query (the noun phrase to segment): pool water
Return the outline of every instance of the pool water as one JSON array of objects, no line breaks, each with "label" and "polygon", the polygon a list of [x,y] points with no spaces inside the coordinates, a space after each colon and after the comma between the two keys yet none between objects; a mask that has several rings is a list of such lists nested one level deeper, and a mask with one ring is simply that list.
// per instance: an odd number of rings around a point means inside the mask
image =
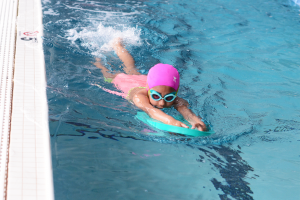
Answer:
[{"label": "pool water", "polygon": [[[162,0],[142,1],[120,0],[105,1],[63,0],[59,1],[43,0],[44,45],[47,79],[47,88],[55,195],[56,199],[210,199],[300,199],[300,62],[299,58],[300,46],[300,2],[295,0],[268,0],[238,1],[210,0],[172,1]],[[161,136],[150,134],[153,130],[134,117],[139,110],[126,100],[102,90],[93,84],[98,84],[105,88],[117,91],[111,84],[105,82],[100,70],[92,64],[97,56],[111,70],[122,71],[122,64],[108,43],[115,37],[122,37],[127,48],[134,58],[139,71],[145,75],[154,64],[161,62],[174,65],[181,74],[181,85],[178,95],[189,101],[192,110],[211,126],[216,133],[208,137],[191,138],[167,134]],[[171,109],[167,113],[177,115],[175,110]]]}]

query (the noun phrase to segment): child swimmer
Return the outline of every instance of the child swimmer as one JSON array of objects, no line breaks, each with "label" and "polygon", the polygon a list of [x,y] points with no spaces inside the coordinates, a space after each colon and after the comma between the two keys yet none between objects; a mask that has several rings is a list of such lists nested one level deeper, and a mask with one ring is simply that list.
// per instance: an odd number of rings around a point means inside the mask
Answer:
[{"label": "child swimmer", "polygon": [[186,120],[192,125],[192,129],[196,128],[201,131],[205,131],[207,130],[206,126],[199,117],[194,114],[189,108],[189,105],[187,101],[177,96],[178,88],[179,90],[180,77],[178,71],[171,65],[159,63],[150,69],[148,75],[143,75],[136,70],[135,64],[134,60],[122,43],[122,38],[116,38],[113,42],[113,48],[120,59],[124,64],[124,69],[125,73],[118,73],[114,74],[110,73],[108,69],[101,64],[100,59],[97,58],[94,64],[96,67],[100,68],[106,80],[110,80],[118,89],[122,91],[121,96],[125,97],[132,102],[139,108],[148,114],[152,118],[160,121],[166,124],[187,128],[190,128],[185,124],[164,113],[161,109],[168,108],[172,106],[179,111]]}]

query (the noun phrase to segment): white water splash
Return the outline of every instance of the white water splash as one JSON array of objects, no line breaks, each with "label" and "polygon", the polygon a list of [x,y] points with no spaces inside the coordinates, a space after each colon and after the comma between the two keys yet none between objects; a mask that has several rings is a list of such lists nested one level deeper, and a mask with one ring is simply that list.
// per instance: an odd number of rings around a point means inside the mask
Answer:
[{"label": "white water splash", "polygon": [[111,51],[112,49],[111,43],[113,39],[117,37],[121,37],[126,45],[141,46],[141,41],[140,37],[141,31],[138,27],[128,27],[124,25],[120,25],[112,27],[113,26],[104,26],[101,22],[96,29],[92,31],[90,27],[85,28],[81,31],[77,32],[76,28],[67,31],[67,39],[71,41],[76,47],[75,41],[79,39],[82,42],[81,45],[87,48],[91,51],[94,56],[100,56],[103,51]]}]

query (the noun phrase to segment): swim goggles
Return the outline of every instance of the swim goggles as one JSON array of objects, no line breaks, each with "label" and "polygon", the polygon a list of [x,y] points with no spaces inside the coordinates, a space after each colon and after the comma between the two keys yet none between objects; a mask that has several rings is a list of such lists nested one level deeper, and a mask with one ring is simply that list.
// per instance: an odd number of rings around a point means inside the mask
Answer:
[{"label": "swim goggles", "polygon": [[161,94],[154,90],[150,90],[150,94],[151,98],[155,101],[159,101],[159,100],[163,99],[167,102],[171,102],[175,100],[174,99],[176,98],[176,92],[173,92],[168,94],[163,97],[162,98]]}]

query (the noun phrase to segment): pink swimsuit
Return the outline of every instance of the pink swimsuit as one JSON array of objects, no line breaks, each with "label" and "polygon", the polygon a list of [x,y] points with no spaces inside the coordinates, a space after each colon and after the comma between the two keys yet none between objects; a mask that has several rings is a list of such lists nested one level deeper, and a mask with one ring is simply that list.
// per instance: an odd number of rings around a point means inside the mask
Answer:
[{"label": "pink swimsuit", "polygon": [[122,73],[120,74],[119,74],[114,78],[112,82],[115,86],[118,89],[122,91],[122,93],[116,94],[125,98],[128,97],[128,96],[130,92],[133,88],[141,87],[145,87],[146,89],[147,81],[147,76],[145,75],[129,75]]}]

